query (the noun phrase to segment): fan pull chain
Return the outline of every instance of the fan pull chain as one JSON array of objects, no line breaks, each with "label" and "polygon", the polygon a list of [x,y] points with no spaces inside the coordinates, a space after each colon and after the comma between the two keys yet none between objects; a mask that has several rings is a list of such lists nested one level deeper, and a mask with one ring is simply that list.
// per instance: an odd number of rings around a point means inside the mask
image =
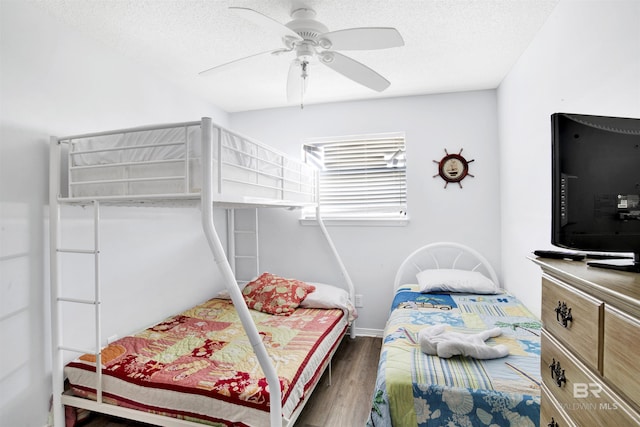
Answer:
[{"label": "fan pull chain", "polygon": [[301,89],[300,94],[301,92],[300,106],[301,110],[304,109],[304,101],[303,103],[305,91],[308,74],[307,70],[308,62],[309,61],[302,61],[301,66]]}]

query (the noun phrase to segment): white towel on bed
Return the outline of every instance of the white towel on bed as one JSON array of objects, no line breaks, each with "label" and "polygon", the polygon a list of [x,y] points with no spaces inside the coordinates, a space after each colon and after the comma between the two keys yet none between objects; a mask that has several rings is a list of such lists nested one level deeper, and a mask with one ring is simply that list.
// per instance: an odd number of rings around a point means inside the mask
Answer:
[{"label": "white towel on bed", "polygon": [[420,330],[418,336],[420,347],[423,352],[430,355],[436,355],[442,358],[449,358],[455,355],[469,356],[478,359],[489,359],[505,357],[509,354],[508,346],[502,345],[489,346],[485,342],[488,338],[500,336],[502,332],[500,328],[496,328],[488,330],[475,334],[469,334],[446,331],[446,325],[434,325]]}]

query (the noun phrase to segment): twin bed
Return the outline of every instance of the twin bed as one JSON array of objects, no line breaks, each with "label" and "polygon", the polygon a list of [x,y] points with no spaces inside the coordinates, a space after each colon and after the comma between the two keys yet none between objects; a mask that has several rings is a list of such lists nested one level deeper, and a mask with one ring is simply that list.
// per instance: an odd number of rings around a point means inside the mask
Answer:
[{"label": "twin bed", "polygon": [[418,249],[403,262],[395,278],[395,294],[385,331],[368,426],[538,426],[540,395],[540,322],[515,298],[495,286],[498,282],[495,272],[483,256],[468,247],[453,243],[434,243]]},{"label": "twin bed", "polygon": [[[257,206],[298,207],[316,203],[316,177],[313,169],[264,145],[216,125],[206,118],[200,121],[128,129],[51,139],[50,195],[53,415],[55,427],[65,426],[65,405],[164,426],[292,426],[350,326],[353,335],[355,289],[317,211],[320,228],[345,280],[347,290],[328,285],[306,283],[266,273],[241,287],[213,223],[213,206],[236,207]],[[539,322],[513,297],[496,288],[498,280],[491,266],[481,255],[465,246],[447,243],[426,246],[412,253],[401,266],[395,280],[396,293],[384,337],[369,426],[539,425]],[[207,301],[140,332],[108,344],[102,336],[100,316],[100,204],[180,204],[195,202],[200,205],[204,232],[227,290]],[[92,254],[95,266],[95,298],[86,300],[63,295],[59,267],[61,253]],[[80,250],[61,247],[59,206],[67,204],[94,207],[94,249]],[[63,341],[62,308],[66,304],[88,304],[94,307],[96,324],[93,349],[68,348]],[[454,350],[479,357],[433,355],[445,347],[426,348],[444,338],[454,339]],[[460,347],[460,339],[498,327],[498,336]]]}]

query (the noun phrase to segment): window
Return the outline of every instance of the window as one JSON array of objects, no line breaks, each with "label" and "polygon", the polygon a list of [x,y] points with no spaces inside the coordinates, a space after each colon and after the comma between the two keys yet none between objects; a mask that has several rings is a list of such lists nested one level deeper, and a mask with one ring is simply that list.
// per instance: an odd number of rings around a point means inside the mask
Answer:
[{"label": "window", "polygon": [[[306,162],[315,165],[319,170],[319,194],[322,217],[326,219],[369,220],[406,219],[407,196],[406,175],[406,162],[404,134],[396,133],[380,135],[369,135],[328,140],[328,139],[308,141],[303,146]],[[303,211],[303,218],[315,218],[315,209],[307,209]]]}]

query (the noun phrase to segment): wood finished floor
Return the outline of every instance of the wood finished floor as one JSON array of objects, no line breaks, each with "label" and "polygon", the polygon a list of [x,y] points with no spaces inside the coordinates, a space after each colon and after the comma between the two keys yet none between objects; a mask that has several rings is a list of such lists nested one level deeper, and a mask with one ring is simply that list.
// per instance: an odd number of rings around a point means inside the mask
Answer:
[{"label": "wood finished floor", "polygon": [[[327,371],[323,376],[296,423],[294,427],[360,427],[364,426],[369,415],[371,398],[375,384],[377,368],[382,339],[370,337],[357,337],[353,340],[347,337],[342,342],[333,359],[332,366],[332,385],[329,387],[329,376]],[[107,416],[93,415],[85,427],[147,427],[147,424],[129,421]]]}]

